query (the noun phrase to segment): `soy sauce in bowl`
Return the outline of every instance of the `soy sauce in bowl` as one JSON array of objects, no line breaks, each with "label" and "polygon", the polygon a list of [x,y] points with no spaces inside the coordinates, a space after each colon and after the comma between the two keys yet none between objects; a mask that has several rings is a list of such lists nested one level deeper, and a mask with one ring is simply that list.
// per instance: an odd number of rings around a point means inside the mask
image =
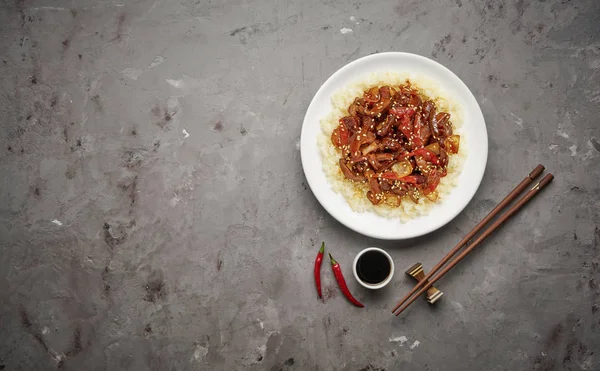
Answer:
[{"label": "soy sauce in bowl", "polygon": [[378,289],[384,287],[391,281],[394,271],[394,264],[390,255],[385,251],[379,248],[371,247],[361,251],[355,258],[353,266],[353,273],[358,282],[363,286],[370,289]]},{"label": "soy sauce in bowl", "polygon": [[389,259],[382,253],[376,250],[371,250],[362,254],[357,263],[357,271],[359,279],[369,284],[378,284],[384,281],[389,276],[391,269],[391,265]]}]

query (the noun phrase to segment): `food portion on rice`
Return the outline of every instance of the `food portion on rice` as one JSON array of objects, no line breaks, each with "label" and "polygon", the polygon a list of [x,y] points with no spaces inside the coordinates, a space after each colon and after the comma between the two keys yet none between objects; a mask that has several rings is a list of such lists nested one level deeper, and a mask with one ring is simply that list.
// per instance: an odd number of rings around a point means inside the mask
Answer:
[{"label": "food portion on rice", "polygon": [[324,170],[335,191],[342,194],[355,211],[373,211],[387,217],[398,217],[404,220],[425,213],[435,203],[449,193],[462,166],[464,154],[464,140],[459,131],[460,115],[456,106],[449,104],[449,100],[443,98],[435,88],[435,84],[390,73],[374,76],[336,93],[332,98],[333,112],[321,122],[322,130],[319,140]]}]

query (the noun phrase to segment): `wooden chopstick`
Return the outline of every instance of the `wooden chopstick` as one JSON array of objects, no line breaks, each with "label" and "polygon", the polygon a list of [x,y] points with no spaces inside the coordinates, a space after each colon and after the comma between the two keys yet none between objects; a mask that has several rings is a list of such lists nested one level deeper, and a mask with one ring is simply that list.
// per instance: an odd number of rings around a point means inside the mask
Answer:
[{"label": "wooden chopstick", "polygon": [[544,167],[540,163],[535,169],[512,190],[501,202],[460,241],[456,245],[437,265],[433,267],[431,271],[401,300],[396,305],[391,312],[394,312],[411,296],[419,289],[449,260],[477,233],[495,216],[510,203],[544,171]]},{"label": "wooden chopstick", "polygon": [[430,287],[434,284],[465,257],[470,252],[482,242],[487,237],[514,214],[532,198],[544,187],[554,179],[553,175],[549,173],[538,183],[526,193],[523,197],[518,200],[516,204],[510,207],[507,212],[498,219],[480,235],[460,254],[438,274],[426,284],[423,287],[420,291],[406,302],[403,306],[398,309],[396,316],[402,312]]}]

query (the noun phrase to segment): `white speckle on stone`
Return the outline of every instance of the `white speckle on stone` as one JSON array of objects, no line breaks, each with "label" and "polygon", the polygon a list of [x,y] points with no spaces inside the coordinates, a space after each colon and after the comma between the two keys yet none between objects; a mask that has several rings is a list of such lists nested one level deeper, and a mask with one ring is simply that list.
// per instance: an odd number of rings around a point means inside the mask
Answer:
[{"label": "white speckle on stone", "polygon": [[453,307],[458,311],[464,311],[464,308],[461,303],[453,301],[450,301]]},{"label": "white speckle on stone", "polygon": [[537,243],[541,241],[545,236],[545,235],[541,230],[540,228],[535,228],[534,226],[533,230],[534,242]]},{"label": "white speckle on stone", "polygon": [[571,156],[576,156],[577,154],[577,147],[578,149],[577,145],[573,144],[575,145],[570,146],[569,148],[571,152]]},{"label": "white speckle on stone", "polygon": [[141,69],[131,68],[127,68],[121,71],[121,73],[126,77],[133,80],[137,80],[142,73],[143,72]]},{"label": "white speckle on stone", "polygon": [[391,337],[390,336],[389,341],[393,343],[399,342],[400,344],[398,345],[403,346],[404,343],[408,341],[408,339],[407,337],[402,335],[402,336],[395,337]]},{"label": "white speckle on stone", "polygon": [[582,370],[593,370],[594,368],[594,359],[593,355],[589,355],[580,366]]},{"label": "white speckle on stone", "polygon": [[192,357],[193,358],[189,361],[197,361],[205,357],[208,353],[208,348],[204,347],[200,345],[197,345]]},{"label": "white speckle on stone", "polygon": [[596,149],[592,140],[593,139],[595,140],[595,138],[593,138],[589,140],[588,139],[587,145],[588,149],[586,153],[581,156],[583,160],[587,160],[597,155],[599,151]]},{"label": "white speckle on stone", "polygon": [[354,16],[350,16],[349,20],[350,19],[352,21],[356,21],[356,18]]},{"label": "white speckle on stone", "polygon": [[245,364],[249,366],[250,365],[254,365],[258,364],[265,358],[266,348],[266,344],[264,344],[257,347],[256,347],[255,351],[251,351],[246,354],[242,359]]},{"label": "white speckle on stone", "polygon": [[600,103],[600,89],[590,90],[586,90],[588,89],[584,90],[585,95],[591,103]]},{"label": "white speckle on stone", "polygon": [[350,33],[354,32],[353,31],[352,29],[344,27],[340,29],[340,33],[343,35]]},{"label": "white speckle on stone", "polygon": [[174,191],[173,196],[169,201],[169,205],[172,207],[176,206],[181,200],[180,195],[175,192]]},{"label": "white speckle on stone", "polygon": [[264,329],[264,323],[259,319],[257,319],[258,322],[261,329]]},{"label": "white speckle on stone", "polygon": [[57,219],[53,219],[55,220],[52,220],[52,223],[57,224],[55,225],[62,226],[63,224],[63,223]]},{"label": "white speckle on stone", "polygon": [[513,120],[514,123],[521,128],[523,128],[523,119],[519,117],[513,113],[511,111],[510,115],[512,116]]},{"label": "white speckle on stone", "polygon": [[300,150],[301,144],[300,138],[299,137],[296,141],[295,146],[297,150]]},{"label": "white speckle on stone", "polygon": [[178,80],[166,79],[166,82],[172,86],[176,88],[183,88],[184,84],[183,80]]},{"label": "white speckle on stone", "polygon": [[257,348],[257,352],[259,353],[260,357],[257,357],[261,359],[264,358],[266,351],[266,344],[264,344],[258,347]]},{"label": "white speckle on stone", "polygon": [[414,349],[420,345],[420,341],[416,340],[415,340],[411,346],[410,344],[410,349]]},{"label": "white speckle on stone", "polygon": [[569,136],[566,132],[561,129],[559,129],[556,134],[561,137],[566,139],[570,137]]},{"label": "white speckle on stone", "polygon": [[554,153],[556,153],[558,151],[558,147],[560,147],[556,144],[550,144],[548,148]]},{"label": "white speckle on stone", "polygon": [[190,136],[188,132],[187,133],[186,129],[183,129],[182,132],[184,134],[184,138],[188,138]]},{"label": "white speckle on stone", "polygon": [[451,305],[453,310],[457,315],[459,320],[463,322],[467,322],[467,316],[465,311],[464,308],[461,303],[454,301],[453,301],[449,299],[449,301]]},{"label": "white speckle on stone", "polygon": [[148,67],[148,68],[152,68],[157,66],[163,63],[164,61],[164,57],[160,56],[156,56]]},{"label": "white speckle on stone", "polygon": [[545,357],[548,355],[546,353],[542,351],[541,354],[544,358]]},{"label": "white speckle on stone", "polygon": [[[169,97],[167,101],[167,107],[168,107],[170,111],[177,111],[177,110],[179,107],[179,97],[175,96],[171,96],[173,97]],[[174,116],[174,112],[168,112],[172,115],[170,116]]]},{"label": "white speckle on stone", "polygon": [[48,334],[50,332],[49,328],[46,326],[45,325],[42,329],[41,333],[45,335]]},{"label": "white speckle on stone", "polygon": [[46,10],[65,11],[69,9],[62,7],[61,7],[43,6],[45,7],[36,7],[27,9],[30,11],[45,10]]}]

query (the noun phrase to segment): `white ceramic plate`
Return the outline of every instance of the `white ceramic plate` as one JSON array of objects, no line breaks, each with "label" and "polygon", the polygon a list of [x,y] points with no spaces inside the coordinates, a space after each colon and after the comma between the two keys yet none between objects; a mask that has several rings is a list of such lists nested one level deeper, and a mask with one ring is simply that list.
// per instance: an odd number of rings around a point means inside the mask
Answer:
[{"label": "white ceramic plate", "polygon": [[[359,233],[376,238],[390,240],[412,238],[434,231],[449,222],[462,211],[475,194],[481,182],[487,162],[488,143],[487,132],[483,115],[477,101],[466,85],[452,72],[440,64],[427,58],[409,53],[391,52],[371,55],[351,62],[333,74],[319,89],[312,100],[305,115],[301,135],[301,156],[303,168],[309,185],[314,194],[323,207],[335,218],[343,224]],[[341,194],[333,191],[322,169],[321,157],[317,142],[317,138],[320,130],[320,121],[332,111],[331,97],[338,90],[373,72],[406,72],[421,75],[439,83],[439,87],[453,98],[463,109],[463,121],[462,132],[466,134],[467,156],[456,186],[451,193],[432,208],[428,214],[403,223],[398,219],[385,218],[372,212],[359,213],[352,210]]]}]

